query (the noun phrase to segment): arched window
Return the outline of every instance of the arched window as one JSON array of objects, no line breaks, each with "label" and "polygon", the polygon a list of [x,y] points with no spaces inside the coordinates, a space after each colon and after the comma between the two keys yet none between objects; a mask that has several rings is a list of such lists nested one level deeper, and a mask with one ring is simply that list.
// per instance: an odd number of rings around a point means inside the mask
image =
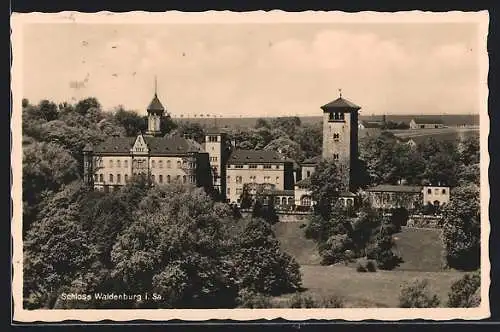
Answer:
[{"label": "arched window", "polygon": [[117,174],[117,183],[121,183],[121,174]]},{"label": "arched window", "polygon": [[127,184],[128,181],[128,174],[125,174],[124,179]]},{"label": "arched window", "polygon": [[151,163],[151,167],[154,168],[155,168],[156,165],[154,164],[156,164],[154,159],[153,161],[152,159]]},{"label": "arched window", "polygon": [[127,168],[128,168],[128,160],[125,160],[124,163],[124,167]]},{"label": "arched window", "polygon": [[446,193],[446,189],[442,189],[442,194],[445,195]]},{"label": "arched window", "polygon": [[112,164],[114,164],[112,159],[110,159],[109,162],[109,167],[112,168],[115,166]]},{"label": "arched window", "polygon": [[167,175],[167,183],[171,183],[171,176],[169,175]]},{"label": "arched window", "polygon": [[301,201],[301,205],[304,206],[311,206],[311,198],[309,196],[305,195],[306,196],[302,196],[300,200]]},{"label": "arched window", "polygon": [[286,205],[287,202],[286,197],[282,197],[282,202],[281,200],[282,205]]},{"label": "arched window", "polygon": [[121,166],[121,161],[119,160],[117,160],[116,164],[119,169]]},{"label": "arched window", "polygon": [[177,168],[180,169],[181,167],[181,161],[177,161]]},{"label": "arched window", "polygon": [[160,174],[159,177],[159,183],[163,183],[163,175]]},{"label": "arched window", "polygon": [[185,174],[183,177],[183,183],[185,184],[187,182],[187,178]]},{"label": "arched window", "polygon": [[155,174],[151,175],[152,182],[155,182],[155,175],[153,175]]},{"label": "arched window", "polygon": [[288,197],[288,205],[293,205],[293,198],[292,197]]},{"label": "arched window", "polygon": [[109,174],[109,182],[112,183],[113,183],[114,179],[113,178],[113,174]]},{"label": "arched window", "polygon": [[103,174],[100,174],[99,177],[100,182],[104,182],[104,178]]},{"label": "arched window", "polygon": [[168,159],[166,163],[167,167],[167,168],[171,168],[171,161],[169,160]]},{"label": "arched window", "polygon": [[[159,168],[163,168],[163,162],[161,159],[159,162]],[[168,166],[168,161],[167,164]]]}]

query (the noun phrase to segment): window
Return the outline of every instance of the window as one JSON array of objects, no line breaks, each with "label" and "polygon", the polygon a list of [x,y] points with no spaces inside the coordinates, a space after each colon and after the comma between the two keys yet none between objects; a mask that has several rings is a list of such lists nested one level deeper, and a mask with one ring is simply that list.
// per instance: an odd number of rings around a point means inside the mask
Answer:
[{"label": "window", "polygon": [[98,175],[96,174],[94,174],[94,181],[97,182],[98,182]]},{"label": "window", "polygon": [[240,176],[236,176],[236,183],[242,183],[242,177]]},{"label": "window", "polygon": [[282,205],[286,205],[287,201],[286,197],[282,197],[281,205],[282,203]]},{"label": "window", "polygon": [[288,205],[293,205],[293,198],[292,197],[288,197]]},{"label": "window", "polygon": [[439,195],[440,190],[436,188],[434,191],[435,196],[436,195]]},{"label": "window", "polygon": [[117,174],[117,183],[121,183],[121,174]]},{"label": "window", "polygon": [[[160,160],[159,163],[159,167],[160,169],[163,168],[163,160]],[[167,169],[168,167],[168,161],[167,163]]]},{"label": "window", "polygon": [[227,188],[227,195],[230,195],[230,188]]},{"label": "window", "polygon": [[100,174],[99,176],[99,180],[100,182],[104,182],[104,178],[103,174]]},{"label": "window", "polygon": [[339,141],[340,136],[339,133],[335,133],[333,134],[333,138],[335,141]]},{"label": "window", "polygon": [[166,168],[170,169],[171,167],[171,160],[167,160],[166,163]]},{"label": "window", "polygon": [[187,178],[185,174],[183,177],[183,183],[185,184],[187,182]]},{"label": "window", "polygon": [[151,163],[151,167],[154,168],[155,168],[156,164],[155,166],[156,163],[155,160],[152,160]]},{"label": "window", "polygon": [[125,174],[124,178],[125,182],[128,182],[128,174]]},{"label": "window", "polygon": [[280,165],[275,165],[276,170],[277,169],[280,169]]},{"label": "window", "polygon": [[212,136],[207,137],[209,138],[209,142],[217,142],[218,140],[218,136],[210,135]]},{"label": "window", "polygon": [[236,194],[239,195],[243,194],[242,193],[242,188],[237,188],[236,190]]},{"label": "window", "polygon": [[218,161],[218,157],[210,157],[210,161],[213,162],[217,162]]},{"label": "window", "polygon": [[280,182],[280,178],[278,175],[276,178],[276,184],[279,184]]},{"label": "window", "polygon": [[112,183],[113,183],[114,179],[113,178],[113,174],[109,174],[109,182]]},{"label": "window", "polygon": [[128,168],[128,160],[125,160],[124,163],[124,167],[127,168]]},{"label": "window", "polygon": [[250,176],[250,180],[251,182],[255,182],[256,180],[256,176]]},{"label": "window", "polygon": [[121,167],[121,161],[119,160],[117,160],[116,164],[118,169],[119,168]]},{"label": "window", "polygon": [[264,182],[269,183],[270,181],[270,176],[264,176]]},{"label": "window", "polygon": [[[159,183],[163,183],[163,175],[160,174],[159,177],[158,181],[159,179]],[[154,180],[154,175],[153,177],[153,182]]]},{"label": "window", "polygon": [[257,167],[257,165],[249,165],[249,168],[252,169],[256,169]]},{"label": "window", "polygon": [[181,167],[181,161],[177,161],[177,168],[180,169]]},{"label": "window", "polygon": [[113,166],[113,160],[111,160],[113,159],[109,160],[109,167],[112,168],[113,168],[114,164]]},{"label": "window", "polygon": [[180,180],[180,175],[177,175],[176,177],[176,181],[179,182]]},{"label": "window", "polygon": [[263,168],[266,169],[270,169],[272,165],[264,165]]},{"label": "window", "polygon": [[[171,176],[169,175],[167,175],[167,183],[171,183]],[[163,180],[163,178],[161,177],[162,182]]]},{"label": "window", "polygon": [[428,189],[427,192],[427,194],[431,194],[432,193],[431,189]]},{"label": "window", "polygon": [[333,154],[333,159],[335,160],[339,160],[339,154]]},{"label": "window", "polygon": [[152,182],[155,182],[155,175],[151,175],[151,178]]},{"label": "window", "polygon": [[189,177],[190,179],[190,183],[195,183],[195,176],[194,175],[190,175]]},{"label": "window", "polygon": [[235,165],[235,168],[240,169],[244,168],[243,167],[243,165]]},{"label": "window", "polygon": [[230,182],[231,177],[229,176],[227,176],[227,182]]},{"label": "window", "polygon": [[446,193],[446,189],[442,189],[442,194],[445,195]]},{"label": "window", "polygon": [[309,171],[307,171],[306,174],[307,177],[310,177],[311,176],[311,172]]}]

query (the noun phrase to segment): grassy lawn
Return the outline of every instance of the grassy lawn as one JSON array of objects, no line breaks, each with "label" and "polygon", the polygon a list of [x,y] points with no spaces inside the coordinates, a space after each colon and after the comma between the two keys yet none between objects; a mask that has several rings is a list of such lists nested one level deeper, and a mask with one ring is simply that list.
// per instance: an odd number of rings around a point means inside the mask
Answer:
[{"label": "grassy lawn", "polygon": [[[393,308],[398,307],[398,298],[400,290],[400,285],[413,278],[424,278],[429,280],[429,285],[432,292],[438,294],[443,306],[447,303],[447,295],[452,283],[463,276],[464,272],[450,271],[432,272],[410,271],[378,271],[374,273],[359,273],[352,267],[338,265],[334,266],[302,265],[301,269],[303,277],[304,294],[311,295],[314,299],[319,300],[323,297],[334,296],[334,295],[343,297],[345,302],[345,307],[386,307]],[[275,303],[284,305],[293,294],[287,294],[274,299]]]},{"label": "grassy lawn", "polygon": [[434,272],[442,270],[442,263],[441,256],[443,248],[441,239],[440,238],[441,231],[433,229],[415,229],[403,227],[402,232],[393,235],[395,243],[394,251],[403,258],[404,262],[395,270],[419,271]]},{"label": "grassy lawn", "polygon": [[293,256],[299,264],[312,265],[310,264],[316,265],[320,264],[321,258],[318,252],[316,244],[313,240],[306,239],[304,235],[304,228],[300,228],[302,223],[298,222],[291,222],[287,223],[278,223],[274,225],[273,230],[280,243],[282,250]]}]

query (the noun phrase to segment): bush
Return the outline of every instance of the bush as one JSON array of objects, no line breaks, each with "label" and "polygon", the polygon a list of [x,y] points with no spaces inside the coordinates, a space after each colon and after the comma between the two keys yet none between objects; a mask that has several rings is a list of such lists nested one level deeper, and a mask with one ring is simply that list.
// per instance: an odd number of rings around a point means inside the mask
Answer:
[{"label": "bush", "polygon": [[333,295],[322,299],[320,307],[323,308],[343,308],[344,306],[344,300],[342,297],[335,295]]},{"label": "bush", "polygon": [[299,293],[295,293],[291,298],[288,305],[291,308],[316,308],[319,306],[318,305],[310,295],[303,295]]},{"label": "bush", "polygon": [[368,260],[366,264],[366,268],[368,272],[376,272],[377,268],[376,267],[376,263],[373,261],[372,260]]},{"label": "bush", "polygon": [[356,271],[359,272],[367,272],[367,270],[364,265],[360,262],[358,261],[356,268]]},{"label": "bush", "polygon": [[480,302],[480,278],[479,274],[467,274],[463,277],[452,284],[451,289],[448,295],[448,301],[447,305],[450,307],[457,307],[466,308],[475,307],[479,306]]},{"label": "bush", "polygon": [[399,297],[400,308],[428,308],[439,307],[440,301],[437,295],[431,293],[428,287],[428,280],[424,279],[423,280],[415,279],[411,281],[402,285],[401,290]]},{"label": "bush", "polygon": [[376,272],[377,268],[376,267],[376,263],[372,260],[361,259],[357,261],[356,271],[359,272]]},{"label": "bush", "polygon": [[245,289],[239,291],[237,302],[239,307],[254,309],[263,308],[271,308],[272,304],[270,300],[270,297],[263,294],[255,292]]}]

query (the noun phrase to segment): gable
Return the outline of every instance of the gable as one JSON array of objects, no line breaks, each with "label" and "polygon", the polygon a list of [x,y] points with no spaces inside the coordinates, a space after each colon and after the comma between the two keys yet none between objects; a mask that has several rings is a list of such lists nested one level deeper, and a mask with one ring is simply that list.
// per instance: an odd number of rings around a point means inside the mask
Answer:
[{"label": "gable", "polygon": [[132,153],[139,153],[139,154],[143,153],[147,154],[149,150],[149,148],[143,136],[142,135],[138,135],[133,146],[131,150]]}]

